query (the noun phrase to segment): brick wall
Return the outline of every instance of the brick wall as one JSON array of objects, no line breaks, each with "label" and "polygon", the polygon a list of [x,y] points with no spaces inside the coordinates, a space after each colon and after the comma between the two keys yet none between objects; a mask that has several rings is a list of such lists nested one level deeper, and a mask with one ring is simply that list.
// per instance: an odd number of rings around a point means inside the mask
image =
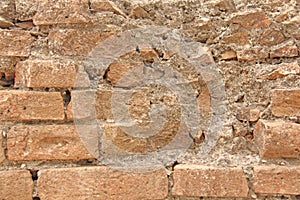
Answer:
[{"label": "brick wall", "polygon": [[[243,0],[206,0],[184,1],[175,0],[151,1],[136,0],[132,1],[120,0],[111,1],[95,0],[0,0],[0,131],[0,199],[11,200],[46,199],[148,199],[184,200],[205,199],[300,199],[300,27],[300,0],[269,0],[265,1]],[[171,89],[155,86],[135,89],[128,103],[130,108],[127,112],[139,127],[146,127],[154,119],[148,114],[153,106],[165,106],[165,121],[158,120],[148,131],[161,130],[158,135],[147,138],[138,138],[124,134],[121,128],[134,132],[135,126],[124,121],[120,124],[113,123],[114,114],[110,103],[115,89],[123,87],[121,80],[133,67],[143,65],[149,68],[154,62],[178,69],[196,94],[201,117],[197,134],[186,134],[177,141],[184,141],[186,136],[192,141],[188,149],[167,165],[148,168],[138,165],[140,171],[119,169],[112,164],[103,162],[102,157],[120,156],[111,146],[115,145],[127,152],[146,154],[160,149],[171,142],[181,127],[181,104],[173,94]],[[172,50],[139,47],[132,51],[120,56],[103,71],[91,70],[85,62],[93,50],[118,34],[137,28],[147,26],[166,27],[172,29],[202,46],[208,56],[203,58],[204,66],[214,64],[224,84],[226,111],[219,137],[208,155],[204,156],[201,150],[209,138],[207,128],[216,116],[213,105],[215,97],[208,85],[217,78],[212,76],[204,80],[201,74],[197,74],[187,61],[173,54]],[[103,135],[99,136],[90,123],[83,128],[87,132],[83,138],[78,134],[80,122],[90,122],[95,117],[102,125]],[[136,84],[137,75],[130,76],[130,84]],[[89,90],[91,86],[98,88],[95,94]]]}]

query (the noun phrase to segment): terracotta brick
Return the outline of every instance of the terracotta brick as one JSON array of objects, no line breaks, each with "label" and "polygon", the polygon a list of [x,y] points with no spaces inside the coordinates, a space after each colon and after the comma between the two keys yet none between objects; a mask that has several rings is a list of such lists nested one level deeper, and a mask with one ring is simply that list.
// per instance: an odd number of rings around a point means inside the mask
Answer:
[{"label": "terracotta brick", "polygon": [[174,180],[174,186],[172,190],[172,194],[176,196],[206,197],[247,197],[248,191],[248,187],[246,179],[241,168],[220,168],[210,167],[195,165],[179,165],[175,167],[173,176]]},{"label": "terracotta brick", "polygon": [[246,32],[238,32],[231,35],[227,36],[225,36],[223,37],[222,42],[227,43],[233,43],[239,45],[244,45],[249,44],[249,34]]},{"label": "terracotta brick", "polygon": [[226,51],[221,54],[221,58],[219,59],[224,60],[230,60],[238,58],[237,57],[236,52],[232,50],[228,50]]},{"label": "terracotta brick", "polygon": [[10,121],[15,120],[19,121],[38,120],[64,120],[64,113],[63,98],[59,92],[53,92],[49,93],[45,92],[23,91],[0,91],[0,102],[1,100],[0,109],[0,121]]},{"label": "terracotta brick", "polygon": [[278,44],[282,43],[285,39],[285,38],[281,31],[280,30],[272,29],[267,29],[261,34],[259,39],[258,42],[262,45],[267,45],[269,46]]},{"label": "terracotta brick", "polygon": [[122,16],[126,17],[126,15],[123,11],[119,9],[113,1],[107,0],[93,0],[89,1],[91,2],[91,9],[95,10],[96,11],[107,11],[112,12],[118,15],[122,15]]},{"label": "terracotta brick", "polygon": [[29,32],[20,30],[0,30],[0,56],[11,56],[28,57],[30,54],[30,50],[32,42],[33,44],[34,38]]},{"label": "terracotta brick", "polygon": [[287,194],[296,195],[300,194],[300,167],[298,166],[256,166],[258,167],[254,167],[254,179],[253,188],[256,193],[269,194],[267,195],[274,194]]},{"label": "terracotta brick", "polygon": [[247,12],[240,13],[235,16],[231,18],[230,22],[233,23],[239,24],[244,27],[247,28],[251,28],[268,27],[271,23],[271,22],[263,12],[255,11],[256,12],[251,12],[245,11]]},{"label": "terracotta brick", "polygon": [[32,178],[32,177],[29,171],[25,170],[13,170],[9,171],[0,171],[0,195],[1,199],[6,200],[21,200],[19,199],[26,200],[32,200],[33,183]]},{"label": "terracotta brick", "polygon": [[100,200],[125,199],[137,200],[144,199],[164,199],[168,193],[168,180],[164,169],[160,170],[140,173],[138,172],[130,172],[120,171],[106,167],[83,167],[79,168],[52,169],[40,170],[39,173],[39,177],[38,181],[39,195],[40,199],[72,199],[76,200],[83,199],[96,199]]},{"label": "terracotta brick", "polygon": [[15,87],[20,87],[43,88],[62,88],[73,87],[75,82],[76,74],[76,70],[77,66],[74,62],[65,60],[66,61],[60,60],[61,61],[55,60],[28,60],[23,62],[19,62],[16,67]]},{"label": "terracotta brick", "polygon": [[292,116],[297,115],[295,116],[300,116],[300,100],[299,102],[300,94],[300,89],[274,89],[276,90],[272,90],[270,95],[271,97],[271,108],[272,114],[279,117],[284,116]]},{"label": "terracotta brick", "polygon": [[90,159],[94,157],[92,157],[84,146],[79,135],[77,133],[76,129],[74,125],[19,125],[11,128],[8,134],[7,142],[8,156],[9,161],[10,160],[75,160]]},{"label": "terracotta brick", "polygon": [[285,47],[280,47],[271,51],[270,54],[270,58],[277,58],[288,57],[286,58],[297,57],[298,55],[298,50],[297,46],[283,46]]},{"label": "terracotta brick", "polygon": [[254,133],[255,139],[255,143],[257,144],[261,157],[281,158],[279,157],[286,158],[299,158],[300,154],[300,136],[299,138],[300,130],[300,125],[295,123],[280,121],[270,121],[260,120],[257,124]]},{"label": "terracotta brick", "polygon": [[48,36],[49,40],[49,45],[50,47],[55,53],[68,56],[86,56],[91,51],[98,45],[112,34],[112,33],[108,32],[104,32],[102,33],[98,31],[78,30],[73,29],[70,29],[66,30],[51,30]]},{"label": "terracotta brick", "polygon": [[92,18],[89,12],[88,1],[88,0],[51,0],[43,2],[40,3],[36,13],[33,18],[33,23],[36,25],[43,25],[64,24],[85,24],[91,22],[92,22]]},{"label": "terracotta brick", "polygon": [[[126,75],[126,76],[131,74],[127,73],[132,69],[139,66],[143,65],[143,63],[141,62],[114,62],[109,66],[109,70],[107,75],[107,79],[112,85],[116,86],[123,86],[123,87],[125,86],[121,84],[122,82],[123,81],[119,82],[119,81],[122,77]],[[134,82],[134,80],[131,81]]]},{"label": "terracotta brick", "polygon": [[[268,79],[273,80],[284,77],[290,75],[299,75],[300,73],[300,67],[297,61],[290,63],[284,63],[277,65],[277,69],[276,69],[269,73],[259,76],[260,79]],[[269,68],[274,67],[272,66],[266,66]]]},{"label": "terracotta brick", "polygon": [[264,49],[247,49],[245,50],[237,51],[237,55],[238,61],[260,61],[264,60],[269,57],[268,51],[267,53]]}]

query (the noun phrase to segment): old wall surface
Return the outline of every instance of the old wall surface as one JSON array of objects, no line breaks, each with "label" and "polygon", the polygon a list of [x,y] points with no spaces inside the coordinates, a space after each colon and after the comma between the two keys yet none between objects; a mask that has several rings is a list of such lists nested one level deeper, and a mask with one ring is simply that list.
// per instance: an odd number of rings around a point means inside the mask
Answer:
[{"label": "old wall surface", "polygon": [[178,200],[213,199],[300,199],[300,14],[300,0],[199,0],[191,1],[169,0],[127,0],[0,0],[0,7],[0,145],[0,199],[10,200],[45,199],[155,199]]}]

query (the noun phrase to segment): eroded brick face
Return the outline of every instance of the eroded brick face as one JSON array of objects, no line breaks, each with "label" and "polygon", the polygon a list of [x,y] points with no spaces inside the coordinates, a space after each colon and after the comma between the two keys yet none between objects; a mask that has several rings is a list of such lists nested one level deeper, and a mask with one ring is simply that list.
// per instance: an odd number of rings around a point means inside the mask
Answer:
[{"label": "eroded brick face", "polygon": [[299,194],[300,182],[299,183],[300,171],[299,166],[292,167],[292,166],[288,167],[268,166],[258,166],[254,168],[254,188],[255,192],[259,193],[268,194]]},{"label": "eroded brick face", "polygon": [[174,178],[174,186],[172,190],[172,194],[178,196],[192,196],[196,197],[200,196],[209,197],[246,197],[248,193],[248,188],[246,179],[241,168],[218,168],[201,166],[191,165],[184,165],[175,167],[173,178]]},{"label": "eroded brick face", "polygon": [[169,200],[256,199],[260,200],[299,199],[300,177],[299,169],[300,143],[300,28],[300,0],[275,0],[265,1],[243,0],[207,0],[203,1],[155,0],[0,0],[0,200],[56,199]]},{"label": "eroded brick face", "polygon": [[254,132],[255,136],[255,140],[259,148],[260,153],[262,157],[281,158],[279,157],[290,158],[299,158],[300,148],[300,140],[299,136],[300,130],[300,125],[295,123],[290,123],[282,121],[268,121],[260,120],[258,123],[256,128]]},{"label": "eroded brick face", "polygon": [[1,171],[0,174],[0,193],[1,199],[8,200],[10,199],[15,200],[19,199],[30,200],[32,199],[33,183],[31,175],[29,171],[27,170],[12,170],[10,171]]},{"label": "eroded brick face", "polygon": [[72,125],[42,125],[20,126],[21,125],[12,127],[8,133],[7,139],[8,159],[17,161],[20,160],[75,160],[92,159],[93,157],[87,150],[83,144],[79,135],[76,131],[76,127]]},{"label": "eroded brick face", "polygon": [[43,92],[25,91],[1,91],[0,96],[2,104],[0,106],[0,121],[19,121],[42,120],[64,120],[64,114],[63,99],[60,93],[56,92],[50,93]]},{"label": "eroded brick face", "polygon": [[16,30],[0,30],[0,56],[25,57],[29,57],[30,53],[30,47],[34,40],[34,37],[28,31]]},{"label": "eroded brick face", "polygon": [[41,170],[39,173],[38,188],[39,186],[39,194],[41,198],[54,199],[64,199],[68,198],[77,199],[87,198],[102,199],[125,199],[129,198],[133,200],[146,199],[164,199],[168,193],[168,180],[164,169],[148,172],[138,173],[140,172],[130,172],[120,171],[107,167],[81,167],[79,168],[51,169]]},{"label": "eroded brick face", "polygon": [[276,116],[299,116],[300,114],[299,104],[300,104],[299,100],[300,94],[300,90],[298,89],[276,89],[278,90],[273,90],[271,93],[271,109],[272,113]]}]

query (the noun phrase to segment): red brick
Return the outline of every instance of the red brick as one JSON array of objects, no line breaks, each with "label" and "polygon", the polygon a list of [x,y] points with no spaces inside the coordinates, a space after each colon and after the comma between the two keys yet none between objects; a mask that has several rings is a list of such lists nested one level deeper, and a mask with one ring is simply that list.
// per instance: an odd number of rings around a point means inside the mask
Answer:
[{"label": "red brick", "polygon": [[172,190],[172,194],[176,196],[206,197],[247,197],[248,191],[248,187],[246,179],[241,168],[220,168],[210,167],[195,165],[179,165],[175,167],[173,176],[174,180],[174,186]]},{"label": "red brick", "polygon": [[254,181],[253,188],[256,193],[260,193],[269,195],[272,194],[287,194],[296,195],[300,194],[300,167],[298,166],[256,166],[258,167],[254,167]]},{"label": "red brick", "polygon": [[251,28],[268,27],[271,23],[271,22],[266,16],[263,12],[247,12],[240,13],[230,19],[231,23],[234,23],[239,24],[244,27],[247,28]]},{"label": "red brick", "polygon": [[264,60],[269,57],[269,53],[262,49],[248,49],[246,50],[237,51],[237,55],[238,61],[260,61]]},{"label": "red brick", "polygon": [[168,193],[168,181],[167,176],[164,170],[152,171],[142,173],[136,172],[130,172],[120,171],[106,167],[83,167],[79,168],[52,169],[40,170],[39,172],[38,187],[39,197],[42,199],[72,199],[76,200],[83,199],[96,199],[100,200],[123,199],[137,200],[144,199],[164,199]]},{"label": "red brick", "polygon": [[63,55],[70,56],[85,56],[94,48],[111,35],[113,34],[109,32],[104,32],[102,33],[98,31],[78,30],[73,29],[69,29],[67,30],[54,30],[50,31],[49,36],[48,34],[50,48],[56,53]]},{"label": "red brick", "polygon": [[278,44],[282,43],[285,39],[285,38],[281,31],[280,30],[272,29],[267,29],[269,30],[265,30],[261,35],[259,39],[259,43],[262,45],[267,45],[269,46]]},{"label": "red brick", "polygon": [[0,28],[5,28],[12,27],[15,25],[13,23],[6,19],[0,16]]},{"label": "red brick", "polygon": [[30,51],[31,45],[34,41],[34,37],[32,36],[31,36],[30,32],[19,30],[0,30],[0,56],[10,56],[27,57],[30,55]]},{"label": "red brick", "polygon": [[129,74],[128,72],[135,67],[142,65],[144,64],[141,62],[113,62],[113,63],[109,65],[109,70],[107,75],[107,79],[113,86],[118,85],[118,83],[123,76]]},{"label": "red brick", "polygon": [[[259,76],[259,78],[263,79],[267,79],[274,80],[278,78],[281,78],[290,75],[299,75],[300,73],[300,69],[299,65],[297,61],[290,63],[283,63],[276,66],[278,68],[273,71],[269,73]],[[271,68],[274,66],[267,66],[267,68]]]},{"label": "red brick", "polygon": [[112,12],[118,15],[122,15],[122,16],[126,17],[126,14],[121,10],[117,7],[113,1],[105,0],[91,0],[91,8],[96,11],[107,11]]},{"label": "red brick", "polygon": [[224,60],[230,60],[238,58],[237,57],[236,52],[232,50],[228,50],[226,51],[221,54],[221,58],[219,59]]},{"label": "red brick", "polygon": [[1,100],[0,109],[0,121],[12,121],[17,120],[17,121],[40,120],[64,120],[64,111],[63,98],[59,92],[53,92],[49,93],[45,92],[23,91],[0,91],[0,102]]},{"label": "red brick", "polygon": [[20,125],[12,127],[8,133],[7,143],[8,155],[8,159],[17,161],[18,160],[76,160],[89,159],[93,158],[84,146],[79,135],[77,133],[76,129],[74,125]]},{"label": "red brick", "polygon": [[16,67],[15,87],[20,87],[43,88],[62,88],[73,87],[75,82],[76,74],[76,69],[77,67],[75,63],[71,61],[65,61],[59,60],[61,61],[51,60],[28,60],[23,62],[19,62]]},{"label": "red brick", "polygon": [[300,96],[300,89],[275,89],[277,90],[272,90],[270,95],[271,97],[271,108],[272,114],[279,117],[286,116],[292,116],[297,115],[295,116],[300,116],[300,100],[299,102]]},{"label": "red brick", "polygon": [[255,140],[259,150],[261,157],[281,158],[279,157],[286,158],[299,158],[300,154],[300,136],[299,138],[300,130],[300,125],[295,123],[280,121],[270,121],[260,120],[257,124],[254,132]]},{"label": "red brick", "polygon": [[26,200],[32,200],[33,182],[30,172],[25,170],[13,170],[11,171],[0,171],[0,196],[2,200],[21,200],[19,199]]},{"label": "red brick", "polygon": [[298,50],[297,46],[283,46],[285,47],[280,47],[271,51],[270,54],[270,58],[277,58],[288,57],[286,58],[297,57],[298,55]]},{"label": "red brick", "polygon": [[91,16],[89,12],[88,4],[88,0],[58,0],[60,1],[54,0],[50,0],[48,1],[42,2],[40,3],[36,13],[33,18],[33,23],[36,25],[42,25],[65,24],[83,24],[91,22],[92,20]]},{"label": "red brick", "polygon": [[249,44],[249,34],[246,32],[238,32],[231,35],[227,36],[225,36],[223,37],[222,42],[229,44],[232,43],[239,45],[244,45]]}]

